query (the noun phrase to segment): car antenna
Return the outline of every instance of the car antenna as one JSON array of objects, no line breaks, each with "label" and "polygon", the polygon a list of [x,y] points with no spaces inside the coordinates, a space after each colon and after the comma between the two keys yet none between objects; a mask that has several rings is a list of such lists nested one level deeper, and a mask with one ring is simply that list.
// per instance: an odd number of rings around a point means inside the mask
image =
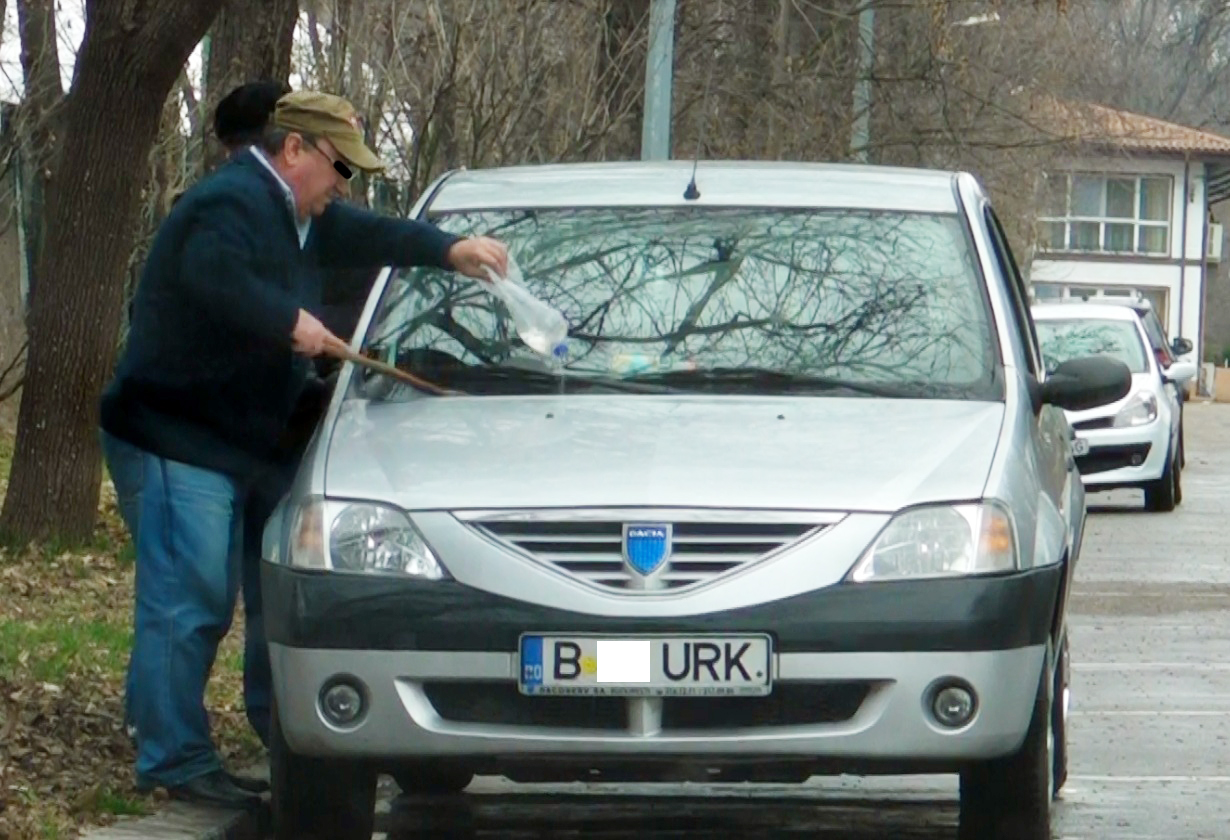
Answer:
[{"label": "car antenna", "polygon": [[702,123],[698,135],[691,179],[683,195],[684,199],[690,201],[698,199],[701,195],[696,185],[696,173],[703,140],[708,127],[707,110],[707,105],[714,64],[711,60],[707,75],[705,89],[702,101]]}]

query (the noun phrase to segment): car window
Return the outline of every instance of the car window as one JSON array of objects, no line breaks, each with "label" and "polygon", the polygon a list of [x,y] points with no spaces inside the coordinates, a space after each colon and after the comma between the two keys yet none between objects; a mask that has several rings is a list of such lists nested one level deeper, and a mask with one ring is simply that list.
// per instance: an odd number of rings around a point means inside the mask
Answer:
[{"label": "car window", "polygon": [[1157,355],[1159,363],[1167,366],[1173,361],[1171,351],[1166,341],[1164,332],[1155,313],[1147,310],[1142,316],[1141,320],[1154,351]]},{"label": "car window", "polygon": [[994,255],[1006,283],[1010,298],[1013,315],[1025,352],[1027,366],[1031,373],[1038,376],[1041,360],[1038,348],[1038,339],[1029,310],[1028,297],[1023,278],[1017,266],[1005,233],[992,209],[988,206],[985,211],[987,226],[991,233],[994,249]]},{"label": "car window", "polygon": [[1148,372],[1147,351],[1136,324],[1123,320],[1073,319],[1047,319],[1036,322],[1043,358],[1048,374],[1053,372],[1059,364],[1072,359],[1094,355],[1106,355],[1121,361],[1134,373]]},{"label": "car window", "polygon": [[[994,342],[991,318],[970,242],[957,216],[920,213],[746,208],[580,208],[555,210],[458,212],[432,217],[442,229],[459,234],[489,233],[507,242],[531,292],[563,313],[570,325],[566,359],[557,372],[575,382],[585,378],[673,373],[683,388],[685,371],[752,370],[774,373],[757,381],[705,381],[705,391],[799,392],[803,375],[851,383],[901,387],[901,393],[999,399],[1002,387],[994,373]],[[386,287],[364,344],[410,368],[430,363],[436,370],[534,363],[503,306],[472,280],[434,268],[396,270]],[[540,382],[512,384],[504,377],[499,393],[542,391]]]}]

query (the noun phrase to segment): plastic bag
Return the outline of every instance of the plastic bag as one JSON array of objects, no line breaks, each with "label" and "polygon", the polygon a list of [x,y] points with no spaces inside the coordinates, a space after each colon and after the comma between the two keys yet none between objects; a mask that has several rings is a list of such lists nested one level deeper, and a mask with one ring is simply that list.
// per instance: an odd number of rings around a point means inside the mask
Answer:
[{"label": "plastic bag", "polygon": [[524,286],[521,271],[510,254],[508,258],[508,276],[503,278],[489,267],[484,267],[491,281],[482,283],[483,287],[504,302],[514,322],[515,329],[524,343],[534,351],[546,357],[561,358],[568,352],[566,342],[568,327],[567,321],[560,312],[537,298]]}]

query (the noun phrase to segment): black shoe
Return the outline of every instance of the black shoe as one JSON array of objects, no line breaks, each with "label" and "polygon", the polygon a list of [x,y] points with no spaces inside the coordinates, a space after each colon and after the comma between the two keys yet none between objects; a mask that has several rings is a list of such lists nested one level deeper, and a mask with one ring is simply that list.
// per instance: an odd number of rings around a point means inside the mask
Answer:
[{"label": "black shoe", "polygon": [[238,775],[227,771],[223,771],[231,784],[239,789],[249,793],[258,794],[266,793],[270,790],[270,786],[268,782],[262,779]]},{"label": "black shoe", "polygon": [[244,790],[233,784],[225,771],[219,770],[194,778],[182,785],[168,788],[168,794],[172,799],[206,805],[230,808],[248,808],[261,805],[263,800],[257,795]]}]

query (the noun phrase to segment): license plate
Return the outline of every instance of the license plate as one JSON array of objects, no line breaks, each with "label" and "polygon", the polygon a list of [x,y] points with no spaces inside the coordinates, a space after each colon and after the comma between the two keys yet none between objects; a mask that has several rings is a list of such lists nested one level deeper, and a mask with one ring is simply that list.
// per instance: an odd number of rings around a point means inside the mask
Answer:
[{"label": "license plate", "polygon": [[1072,445],[1073,455],[1076,457],[1080,457],[1088,454],[1090,450],[1090,445],[1088,440],[1078,437],[1073,439]]},{"label": "license plate", "polygon": [[519,681],[521,693],[535,695],[680,696],[764,696],[771,692],[771,644],[768,635],[658,636],[624,637],[525,635],[520,638]]}]

